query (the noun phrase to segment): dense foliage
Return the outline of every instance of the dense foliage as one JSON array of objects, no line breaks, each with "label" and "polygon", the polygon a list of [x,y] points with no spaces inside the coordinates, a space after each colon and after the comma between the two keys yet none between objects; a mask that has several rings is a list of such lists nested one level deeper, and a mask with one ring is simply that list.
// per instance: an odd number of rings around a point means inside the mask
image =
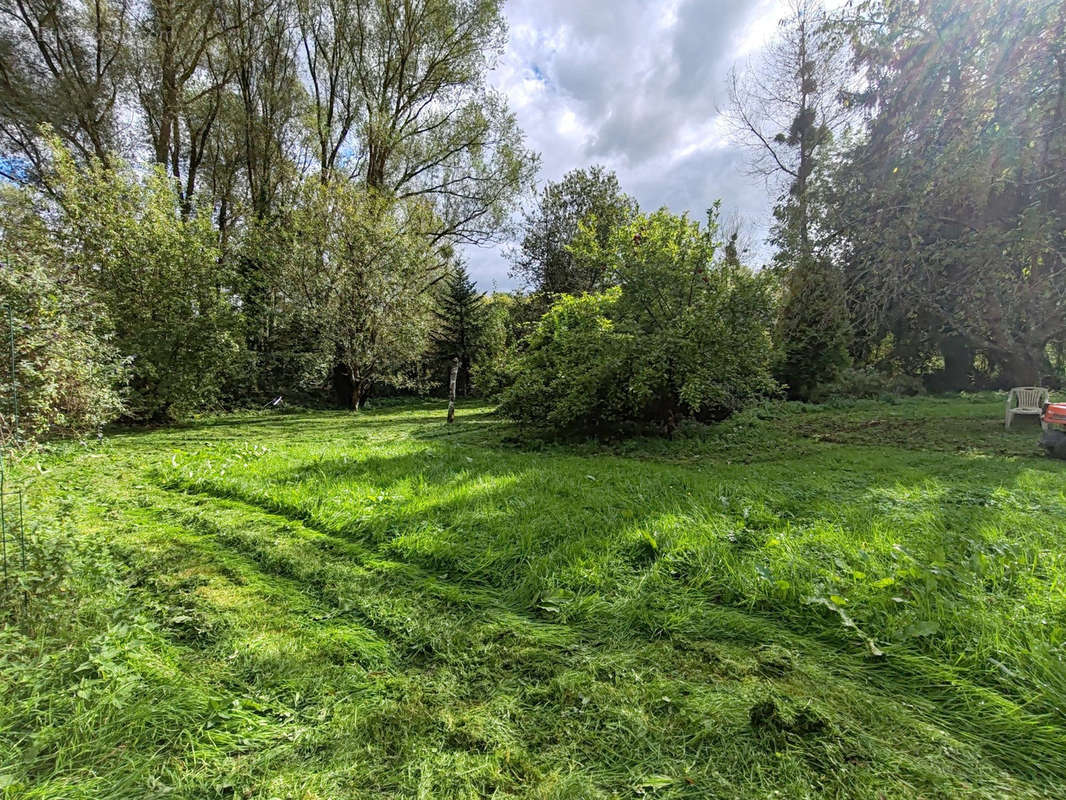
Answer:
[{"label": "dense foliage", "polygon": [[[181,214],[181,200],[167,176],[154,169],[142,174],[117,162],[108,167],[95,160],[80,168],[64,148],[54,149],[55,168],[47,192],[33,185],[7,195],[8,218],[1,222],[5,243],[15,251],[36,253],[51,278],[85,300],[72,308],[72,320],[77,318],[78,309],[103,315],[89,327],[111,338],[119,354],[130,363],[125,412],[136,420],[174,419],[192,410],[217,405],[224,385],[242,349],[235,306],[226,288],[227,277],[213,226],[205,213]],[[101,374],[108,374],[108,358],[98,364]],[[20,349],[19,360],[30,360],[29,351]]]},{"label": "dense foliage", "polygon": [[615,229],[631,222],[638,209],[636,201],[622,192],[616,174],[600,166],[593,166],[587,169],[574,169],[557,182],[548,182],[523,216],[521,244],[512,254],[513,273],[534,291],[550,295],[561,293],[578,294],[604,289],[610,276],[591,265],[577,260],[570,248],[583,223],[592,227],[600,244],[604,244]]},{"label": "dense foliage", "polygon": [[15,181],[46,180],[51,170],[49,147],[38,131],[47,122],[79,161],[147,158],[175,178],[186,201],[205,195],[223,232],[239,228],[246,218],[265,219],[284,203],[294,177],[307,172],[327,177],[355,178],[381,193],[433,199],[438,211],[438,236],[474,241],[492,238],[536,165],[503,98],[483,80],[503,45],[506,29],[501,0],[419,0],[343,3],[332,0],[176,0],[164,3],[81,4],[73,0],[5,3],[0,36],[0,64],[5,102],[0,105],[0,172]]},{"label": "dense foliage", "polygon": [[1066,282],[1062,280],[1066,245],[1066,8],[1062,4],[1013,0],[934,0],[930,2],[869,2],[841,23],[853,40],[855,61],[865,81],[846,98],[864,111],[863,123],[852,144],[842,152],[823,195],[835,228],[840,231],[839,254],[847,275],[852,308],[868,354],[881,346],[888,335],[900,356],[938,355],[951,385],[967,381],[979,353],[1002,385],[1026,385],[1050,378],[1049,349],[1066,339]]},{"label": "dense foliage", "polygon": [[859,365],[923,376],[932,389],[1062,381],[1062,362],[1053,358],[1066,338],[1066,290],[1062,281],[1063,181],[1066,174],[1066,19],[1062,4],[991,0],[868,0],[827,11],[820,0],[793,0],[778,34],[754,68],[733,78],[733,119],[753,151],[752,168],[781,188],[772,235],[784,295],[778,329],[782,354],[778,374],[794,397],[809,397],[847,363],[846,345]]},{"label": "dense foliage", "polygon": [[130,420],[168,419],[223,405],[259,404],[280,394],[321,401],[330,389],[345,405],[358,405],[372,387],[405,388],[421,382],[418,364],[426,354],[429,300],[456,244],[495,240],[537,167],[505,100],[484,81],[505,39],[505,24],[499,0],[346,3],[258,0],[93,5],[63,1],[6,4],[0,34],[0,175],[29,194],[35,212],[5,226],[5,239],[60,264],[106,313],[115,346],[131,367],[125,407]]},{"label": "dense foliage", "polygon": [[[0,365],[0,439],[30,440],[38,436],[59,433],[80,434],[99,428],[124,410],[119,388],[124,385],[127,374],[123,360],[111,340],[104,310],[94,305],[85,288],[55,273],[51,263],[10,254],[0,266]],[[9,341],[13,334],[16,358],[14,375],[8,375],[10,360]]]},{"label": "dense foliage", "polygon": [[712,213],[706,225],[659,211],[616,229],[602,245],[594,226],[584,227],[573,247],[574,258],[588,270],[598,269],[614,287],[604,293],[560,298],[539,323],[520,362],[517,379],[504,396],[502,411],[520,421],[567,429],[617,431],[632,424],[652,424],[671,430],[686,416],[717,418],[775,390],[770,373],[770,301],[765,280],[719,255],[716,220]]},{"label": "dense foliage", "polygon": [[[751,167],[778,193],[768,238],[774,253],[757,279],[741,264],[736,236],[722,249],[714,232],[662,212],[643,217],[612,171],[599,165],[573,170],[529,195],[537,164],[503,98],[486,82],[507,33],[500,0],[362,2],[245,0],[86,7],[62,0],[14,4],[0,29],[0,171],[8,182],[0,225],[6,249],[35,256],[8,262],[8,283],[36,287],[11,302],[26,309],[16,356],[25,363],[23,392],[41,431],[88,428],[119,415],[134,421],[177,419],[206,409],[260,405],[277,397],[358,408],[373,392],[425,392],[441,385],[442,362],[460,357],[459,391],[506,396],[510,414],[569,428],[654,424],[671,430],[685,416],[716,417],[773,390],[764,366],[790,398],[810,401],[847,393],[851,383],[892,386],[908,375],[933,390],[1066,381],[1066,282],[1062,281],[1066,183],[1066,12],[1056,4],[1005,0],[872,0],[826,9],[821,0],[792,0],[770,44],[731,80],[732,120],[752,149]],[[526,199],[510,264],[529,292],[486,298],[453,270],[459,246],[507,239],[512,211]],[[34,338],[74,336],[91,381]],[[57,296],[70,307],[69,331],[59,332],[42,311]],[[99,402],[73,401],[72,384],[100,394]]]},{"label": "dense foliage", "polygon": [[843,288],[833,265],[824,259],[809,255],[790,264],[783,280],[783,300],[776,324],[777,357],[775,373],[793,399],[810,400],[820,386],[833,383],[849,362],[850,327],[845,308]]},{"label": "dense foliage", "polygon": [[471,368],[472,387],[477,394],[484,397],[496,397],[514,382],[519,364],[519,356],[525,346],[527,338],[541,318],[541,299],[522,293],[495,293],[486,299],[478,356]]},{"label": "dense foliage", "polygon": [[427,348],[432,321],[432,298],[425,289],[427,277],[437,265],[426,231],[436,222],[427,204],[415,198],[396,203],[348,182],[307,180],[280,228],[284,239],[273,266],[279,273],[279,283],[306,329],[312,332],[314,350],[305,379],[322,384],[338,366],[349,392],[347,402],[357,410],[376,381],[385,381],[396,388],[408,385],[412,379],[407,370]]}]

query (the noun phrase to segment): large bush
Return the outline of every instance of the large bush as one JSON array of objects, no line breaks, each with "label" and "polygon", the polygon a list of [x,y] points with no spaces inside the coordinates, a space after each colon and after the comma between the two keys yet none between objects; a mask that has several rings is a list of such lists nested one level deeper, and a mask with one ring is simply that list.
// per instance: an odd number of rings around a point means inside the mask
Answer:
[{"label": "large bush", "polygon": [[[38,260],[11,256],[0,264],[0,362],[3,366],[0,388],[0,441],[14,437],[23,441],[54,433],[79,434],[97,428],[118,416],[123,408],[119,392],[125,372],[121,357],[106,336],[103,309],[92,302],[81,287],[60,281]],[[15,374],[9,377],[10,333],[14,332]]]},{"label": "large bush", "polygon": [[97,328],[106,324],[117,350],[129,361],[129,381],[125,406],[127,417],[139,420],[164,420],[217,404],[224,384],[240,355],[238,308],[225,288],[229,282],[209,213],[183,204],[171,180],[160,169],[141,174],[119,163],[106,167],[96,160],[81,166],[57,144],[47,192],[30,186],[6,198],[5,213],[16,215],[0,222],[6,243],[15,251],[36,253],[55,280],[92,300],[102,311]]},{"label": "large bush", "polygon": [[576,258],[604,272],[616,286],[602,294],[560,297],[537,326],[519,363],[515,383],[505,392],[501,411],[522,422],[541,423],[560,429],[612,432],[633,426],[652,425],[670,431],[685,417],[718,418],[777,389],[770,373],[771,349],[770,339],[771,303],[765,280],[732,260],[719,257],[716,220],[712,213],[706,226],[661,210],[615,230],[604,245],[588,226],[572,247]]},{"label": "large bush", "polygon": [[128,411],[135,419],[169,419],[218,404],[222,387],[240,354],[238,311],[224,288],[229,283],[209,213],[185,210],[171,180],[160,169],[141,175],[121,165],[107,170],[97,162],[80,169],[62,152],[57,160],[58,230],[68,261],[76,266],[79,280],[87,281],[112,318],[117,347],[132,360]]}]

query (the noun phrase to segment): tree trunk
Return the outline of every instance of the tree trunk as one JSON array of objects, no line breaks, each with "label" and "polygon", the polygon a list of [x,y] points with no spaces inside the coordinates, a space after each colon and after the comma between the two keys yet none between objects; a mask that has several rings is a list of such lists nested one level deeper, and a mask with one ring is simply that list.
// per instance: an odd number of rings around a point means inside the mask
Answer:
[{"label": "tree trunk", "polygon": [[353,411],[359,411],[363,406],[370,393],[372,382],[364,378],[361,378],[354,368],[349,373],[351,384],[351,399],[350,406]]},{"label": "tree trunk", "polygon": [[957,391],[965,389],[970,385],[974,356],[973,350],[966,339],[957,335],[951,334],[944,337],[939,345],[944,361],[944,369],[937,388],[946,391]]},{"label": "tree trunk", "polygon": [[457,377],[459,369],[459,357],[454,357],[452,364],[449,385],[449,404],[447,418],[447,423],[452,424],[454,421]]},{"label": "tree trunk", "polygon": [[1036,386],[1040,384],[1042,377],[1043,359],[1026,352],[1010,359],[1004,359],[1000,361],[1000,378],[999,382],[1004,389],[1022,386]]},{"label": "tree trunk", "polygon": [[357,397],[357,387],[351,376],[350,371],[338,361],[334,366],[332,374],[332,387],[335,401],[338,407],[345,408],[352,408],[353,398]]}]

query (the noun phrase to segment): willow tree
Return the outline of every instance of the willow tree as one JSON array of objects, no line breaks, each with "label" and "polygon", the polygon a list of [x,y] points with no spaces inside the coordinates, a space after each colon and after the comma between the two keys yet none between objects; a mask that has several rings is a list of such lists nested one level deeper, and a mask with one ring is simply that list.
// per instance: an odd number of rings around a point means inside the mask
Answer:
[{"label": "willow tree", "polygon": [[133,35],[134,17],[133,3],[128,0],[77,2],[70,0],[5,0],[0,8],[4,25],[0,25],[0,147],[9,158],[0,160],[0,175],[19,182],[45,174],[51,149],[40,128],[47,124],[72,152],[86,160],[93,158],[108,164],[118,142],[118,119],[131,66],[126,56]]},{"label": "willow tree", "polygon": [[487,85],[486,76],[505,42],[506,28],[500,0],[363,0],[354,4],[354,93],[362,114],[355,143],[358,154],[355,162],[367,186],[400,199],[425,198],[433,203],[439,222],[433,234],[434,241],[479,243],[495,238],[506,223],[512,204],[535,175],[536,157],[524,148],[522,134],[502,95]]}]

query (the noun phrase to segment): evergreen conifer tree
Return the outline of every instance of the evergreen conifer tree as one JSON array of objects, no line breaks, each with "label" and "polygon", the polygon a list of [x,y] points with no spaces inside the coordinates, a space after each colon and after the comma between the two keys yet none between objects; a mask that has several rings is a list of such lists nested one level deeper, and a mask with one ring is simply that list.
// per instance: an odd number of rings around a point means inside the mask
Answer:
[{"label": "evergreen conifer tree", "polygon": [[478,291],[464,264],[459,261],[443,282],[436,311],[437,329],[433,335],[434,355],[442,361],[449,361],[454,358],[459,358],[458,390],[460,394],[467,395],[470,389],[470,368],[480,345],[486,318],[485,294]]}]

